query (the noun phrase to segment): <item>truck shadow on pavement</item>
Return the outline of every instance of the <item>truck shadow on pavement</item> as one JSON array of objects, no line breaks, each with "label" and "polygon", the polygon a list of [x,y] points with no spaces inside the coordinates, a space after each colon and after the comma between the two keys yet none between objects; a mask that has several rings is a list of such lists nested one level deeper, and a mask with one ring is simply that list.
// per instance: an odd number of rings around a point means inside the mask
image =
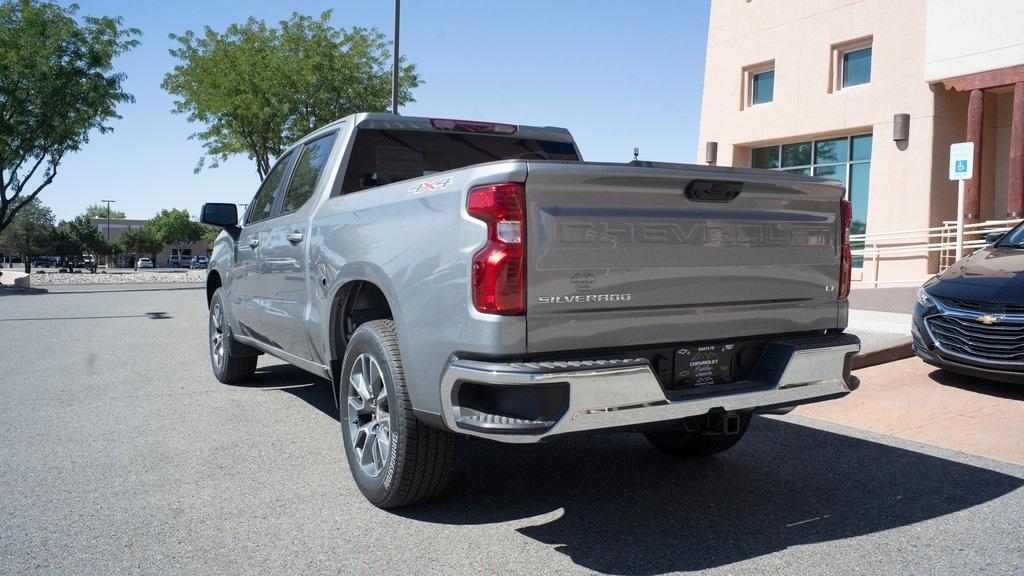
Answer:
[{"label": "truck shadow on pavement", "polygon": [[535,446],[506,446],[477,441],[463,442],[458,453],[456,476],[442,499],[396,513],[420,521],[462,525],[517,521],[562,510],[558,517],[517,528],[517,532],[553,547],[584,568],[604,573],[645,575],[719,567],[801,545],[871,534],[940,517],[996,499],[1024,485],[1021,478],[908,450],[776,420],[757,417],[747,437],[733,450],[702,461],[681,461],[659,454],[639,434],[617,433],[561,439]]},{"label": "truck shadow on pavement", "polygon": [[291,365],[282,363],[258,367],[252,380],[239,386],[246,388],[279,391],[290,394],[306,402],[334,420],[339,420],[338,411],[330,387],[330,382]]},{"label": "truck shadow on pavement", "polygon": [[[992,501],[1024,486],[1022,478],[897,447],[768,418],[756,418],[746,438],[734,449],[706,460],[678,460],[658,453],[637,433],[610,433],[562,438],[538,445],[515,446],[468,439],[459,444],[453,483],[439,499],[392,513],[408,519],[439,524],[470,525],[518,522],[517,532],[552,547],[585,569],[605,573],[645,575],[716,568],[797,546],[871,534],[934,519]],[[294,395],[332,418],[338,418],[329,383],[289,365],[261,366],[251,387],[278,390]]]}]

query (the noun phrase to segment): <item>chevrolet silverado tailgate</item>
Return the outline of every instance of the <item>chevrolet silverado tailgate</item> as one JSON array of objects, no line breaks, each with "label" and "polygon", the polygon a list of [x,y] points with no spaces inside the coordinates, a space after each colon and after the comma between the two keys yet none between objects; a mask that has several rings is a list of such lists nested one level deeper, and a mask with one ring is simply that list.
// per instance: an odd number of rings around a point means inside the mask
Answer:
[{"label": "chevrolet silverado tailgate", "polygon": [[599,348],[736,339],[744,337],[837,328],[839,320],[840,200],[844,191],[837,184],[775,172],[674,165],[634,165],[587,163],[530,162],[526,184],[527,228],[527,342],[529,352]]}]

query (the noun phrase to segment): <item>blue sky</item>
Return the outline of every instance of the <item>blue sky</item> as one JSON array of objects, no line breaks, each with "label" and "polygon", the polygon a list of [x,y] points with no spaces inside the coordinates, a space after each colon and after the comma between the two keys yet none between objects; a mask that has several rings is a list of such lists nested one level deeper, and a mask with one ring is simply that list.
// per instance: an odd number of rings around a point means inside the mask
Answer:
[{"label": "blue sky", "polygon": [[[629,161],[634,145],[640,148],[642,159],[692,163],[696,155],[708,15],[708,0],[653,0],[640,2],[545,0],[488,1],[474,0],[402,0],[402,54],[417,65],[425,83],[414,92],[416,102],[399,110],[402,114],[562,126],[572,130],[587,161]],[[133,218],[148,218],[163,208],[185,208],[195,215],[204,201],[248,202],[259,183],[253,163],[240,156],[219,167],[192,174],[202,149],[187,138],[196,128],[170,112],[172,99],[159,86],[164,74],[173,67],[168,34],[210,26],[219,31],[252,15],[275,23],[295,11],[314,15],[333,7],[333,23],[338,27],[375,26],[391,34],[393,1],[377,0],[266,2],[234,0],[228,2],[181,0],[171,2],[78,0],[83,15],[119,15],[143,32],[142,45],[117,63],[128,76],[126,87],[136,98],[136,103],[122,106],[113,134],[95,135],[85,149],[63,161],[57,179],[39,196],[60,218],[69,219],[100,199],[116,199],[115,207]]]}]

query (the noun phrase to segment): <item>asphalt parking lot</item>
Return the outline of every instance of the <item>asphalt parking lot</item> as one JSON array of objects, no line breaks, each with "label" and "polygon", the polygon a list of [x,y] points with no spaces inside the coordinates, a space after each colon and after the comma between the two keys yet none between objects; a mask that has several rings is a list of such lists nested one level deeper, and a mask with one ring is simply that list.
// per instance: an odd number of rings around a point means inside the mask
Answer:
[{"label": "asphalt parking lot", "polygon": [[205,306],[201,289],[123,291],[95,290],[0,296],[0,574],[493,573],[571,573],[654,574],[705,570],[718,574],[1024,574],[1024,467],[798,416],[759,418],[736,449],[706,461],[684,462],[663,457],[638,436],[622,433],[568,438],[537,446],[514,447],[467,441],[459,447],[457,478],[443,499],[415,508],[386,513],[367,504],[353,485],[342,454],[335,409],[326,382],[264,357],[252,386],[225,386],[213,379],[207,360]]}]

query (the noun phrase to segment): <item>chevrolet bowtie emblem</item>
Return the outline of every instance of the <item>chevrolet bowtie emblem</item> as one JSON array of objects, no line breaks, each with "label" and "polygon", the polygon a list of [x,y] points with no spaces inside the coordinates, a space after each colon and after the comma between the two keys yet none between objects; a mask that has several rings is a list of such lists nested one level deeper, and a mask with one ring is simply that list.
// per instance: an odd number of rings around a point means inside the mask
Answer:
[{"label": "chevrolet bowtie emblem", "polygon": [[1003,319],[999,316],[986,314],[978,317],[977,316],[976,320],[986,325],[991,325],[999,323]]}]

